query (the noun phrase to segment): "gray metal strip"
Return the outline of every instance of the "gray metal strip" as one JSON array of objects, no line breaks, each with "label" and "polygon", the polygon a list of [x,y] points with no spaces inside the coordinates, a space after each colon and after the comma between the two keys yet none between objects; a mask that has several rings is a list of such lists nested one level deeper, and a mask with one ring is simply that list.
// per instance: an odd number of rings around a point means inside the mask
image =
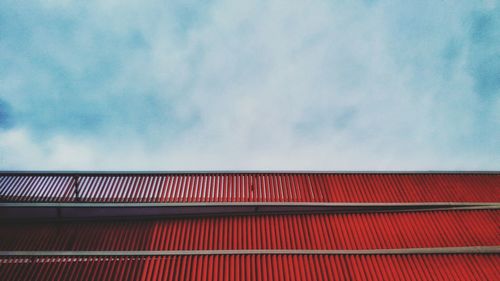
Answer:
[{"label": "gray metal strip", "polygon": [[0,257],[28,257],[41,256],[45,257],[64,256],[90,256],[94,257],[101,256],[175,256],[198,255],[404,255],[427,254],[500,254],[500,246],[482,247],[455,247],[433,248],[413,248],[391,249],[355,250],[260,250],[198,250],[176,251],[0,251]]},{"label": "gray metal strip", "polygon": [[259,207],[263,206],[282,207],[451,207],[487,207],[500,208],[500,203],[496,202],[430,202],[408,203],[363,203],[333,202],[190,202],[180,203],[176,202],[170,203],[123,203],[119,202],[115,203],[109,203],[105,202],[101,203],[89,202],[1,202],[0,208],[5,207],[32,208],[148,208],[171,207]]},{"label": "gray metal strip", "polygon": [[367,213],[390,212],[413,212],[459,210],[495,210],[500,209],[500,203],[495,203],[480,205],[475,203],[470,205],[456,204],[398,204],[334,203],[295,203],[291,204],[285,203],[253,203],[243,202],[242,204],[226,203],[0,203],[0,222],[19,222],[23,220],[91,220],[128,219],[161,218],[185,216],[255,215],[264,214],[288,214],[331,213]]}]

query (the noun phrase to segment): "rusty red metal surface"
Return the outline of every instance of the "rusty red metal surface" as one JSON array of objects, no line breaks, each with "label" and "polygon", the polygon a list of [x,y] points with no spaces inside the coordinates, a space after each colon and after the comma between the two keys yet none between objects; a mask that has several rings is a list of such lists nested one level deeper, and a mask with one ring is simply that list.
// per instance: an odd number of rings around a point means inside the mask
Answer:
[{"label": "rusty red metal surface", "polygon": [[389,202],[500,202],[500,174],[427,174],[423,173],[407,174],[386,174],[366,173],[362,174],[316,173],[237,173],[151,174],[147,175],[122,173],[107,175],[96,174],[58,175],[0,174],[0,201],[27,202],[209,202]]},{"label": "rusty red metal surface", "polygon": [[139,221],[93,222],[4,224],[0,229],[0,251],[89,251],[156,250],[224,250],[247,249],[316,249],[335,250],[418,248],[480,246],[500,246],[500,210],[463,210],[458,211],[408,212],[345,214],[274,215],[256,216],[235,216],[167,219]]},{"label": "rusty red metal surface", "polygon": [[0,274],[3,280],[169,280],[447,280],[498,280],[500,269],[500,256],[496,255],[196,255],[192,256],[130,257],[68,257],[0,258]]}]

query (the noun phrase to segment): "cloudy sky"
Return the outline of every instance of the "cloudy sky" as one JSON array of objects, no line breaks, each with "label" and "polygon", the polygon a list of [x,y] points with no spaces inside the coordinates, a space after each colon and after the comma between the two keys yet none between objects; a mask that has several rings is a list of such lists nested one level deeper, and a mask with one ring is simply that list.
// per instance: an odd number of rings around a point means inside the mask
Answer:
[{"label": "cloudy sky", "polygon": [[500,170],[500,1],[496,0],[367,0],[305,1],[285,0],[246,1],[224,0],[203,1],[47,0],[1,0],[0,5],[0,170],[195,170],[275,169],[322,170]]}]

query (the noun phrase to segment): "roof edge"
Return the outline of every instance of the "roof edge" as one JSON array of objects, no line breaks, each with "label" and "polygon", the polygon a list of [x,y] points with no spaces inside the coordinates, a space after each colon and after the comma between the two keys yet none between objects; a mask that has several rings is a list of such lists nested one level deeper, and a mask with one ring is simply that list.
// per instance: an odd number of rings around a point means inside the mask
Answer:
[{"label": "roof edge", "polygon": [[119,170],[111,171],[72,170],[63,170],[59,171],[51,170],[6,170],[0,171],[0,175],[58,175],[75,176],[73,175],[88,176],[123,175],[160,175],[183,174],[469,174],[492,175],[500,175],[500,170],[416,170],[361,170],[357,171],[341,170],[332,171],[324,170],[169,170],[154,170],[148,171],[144,170],[134,171]]}]

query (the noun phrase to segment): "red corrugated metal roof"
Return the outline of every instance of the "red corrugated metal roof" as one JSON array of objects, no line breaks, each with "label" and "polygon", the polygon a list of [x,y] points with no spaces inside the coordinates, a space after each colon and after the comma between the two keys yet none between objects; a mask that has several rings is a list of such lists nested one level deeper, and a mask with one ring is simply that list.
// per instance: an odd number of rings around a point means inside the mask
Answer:
[{"label": "red corrugated metal roof", "polygon": [[493,246],[500,245],[500,210],[464,210],[458,211],[408,212],[344,214],[238,216],[166,219],[145,221],[45,223],[7,224],[0,227],[0,251],[62,251],[161,250],[223,250],[246,249],[323,249],[327,250],[346,249],[382,249],[479,246]]},{"label": "red corrugated metal roof", "polygon": [[90,174],[76,175],[32,175],[0,174],[0,201],[56,202],[70,202],[78,199],[84,202],[500,202],[500,174],[385,174],[367,173],[363,174],[311,173],[230,173],[164,174],[138,175],[124,173],[110,175]]},{"label": "red corrugated metal roof", "polygon": [[[152,173],[135,174],[131,173],[7,173],[0,173],[0,210],[4,219],[16,212],[28,212],[28,219],[33,219],[40,210],[53,214],[52,218],[74,218],[65,213],[87,212],[92,205],[99,205],[92,212],[123,212],[136,207],[139,213],[148,211],[152,204],[115,204],[119,202],[132,203],[168,203],[154,208],[169,208],[178,203],[200,203],[192,209],[181,207],[173,213],[183,210],[195,211],[210,202],[222,202],[231,207],[238,202],[256,202],[255,206],[266,209],[265,202],[286,202],[303,204],[289,212],[305,211],[314,202],[340,203],[404,203],[398,208],[388,208],[389,204],[355,209],[366,213],[303,214],[166,218],[145,221],[33,222],[0,222],[0,280],[258,280],[498,280],[500,236],[499,232],[500,173],[437,173],[433,174],[375,173]],[[422,203],[427,208],[437,208],[432,202],[439,202],[450,210],[419,211],[412,203]],[[451,210],[456,207],[486,208],[481,202],[490,202],[485,210]],[[56,202],[52,204],[19,203],[21,202]],[[316,250],[346,250],[350,251],[321,252]],[[110,202],[109,206],[88,202]],[[209,250],[235,250],[210,253]],[[171,252],[175,250],[188,250],[192,252]],[[65,205],[57,202],[78,202]],[[77,252],[99,250],[107,252]],[[471,204],[443,204],[450,202]],[[349,204],[332,204],[343,207]]]},{"label": "red corrugated metal roof", "polygon": [[496,255],[195,255],[193,256],[131,257],[56,257],[0,258],[0,274],[3,280],[385,280],[498,280],[500,269],[500,256]]}]

